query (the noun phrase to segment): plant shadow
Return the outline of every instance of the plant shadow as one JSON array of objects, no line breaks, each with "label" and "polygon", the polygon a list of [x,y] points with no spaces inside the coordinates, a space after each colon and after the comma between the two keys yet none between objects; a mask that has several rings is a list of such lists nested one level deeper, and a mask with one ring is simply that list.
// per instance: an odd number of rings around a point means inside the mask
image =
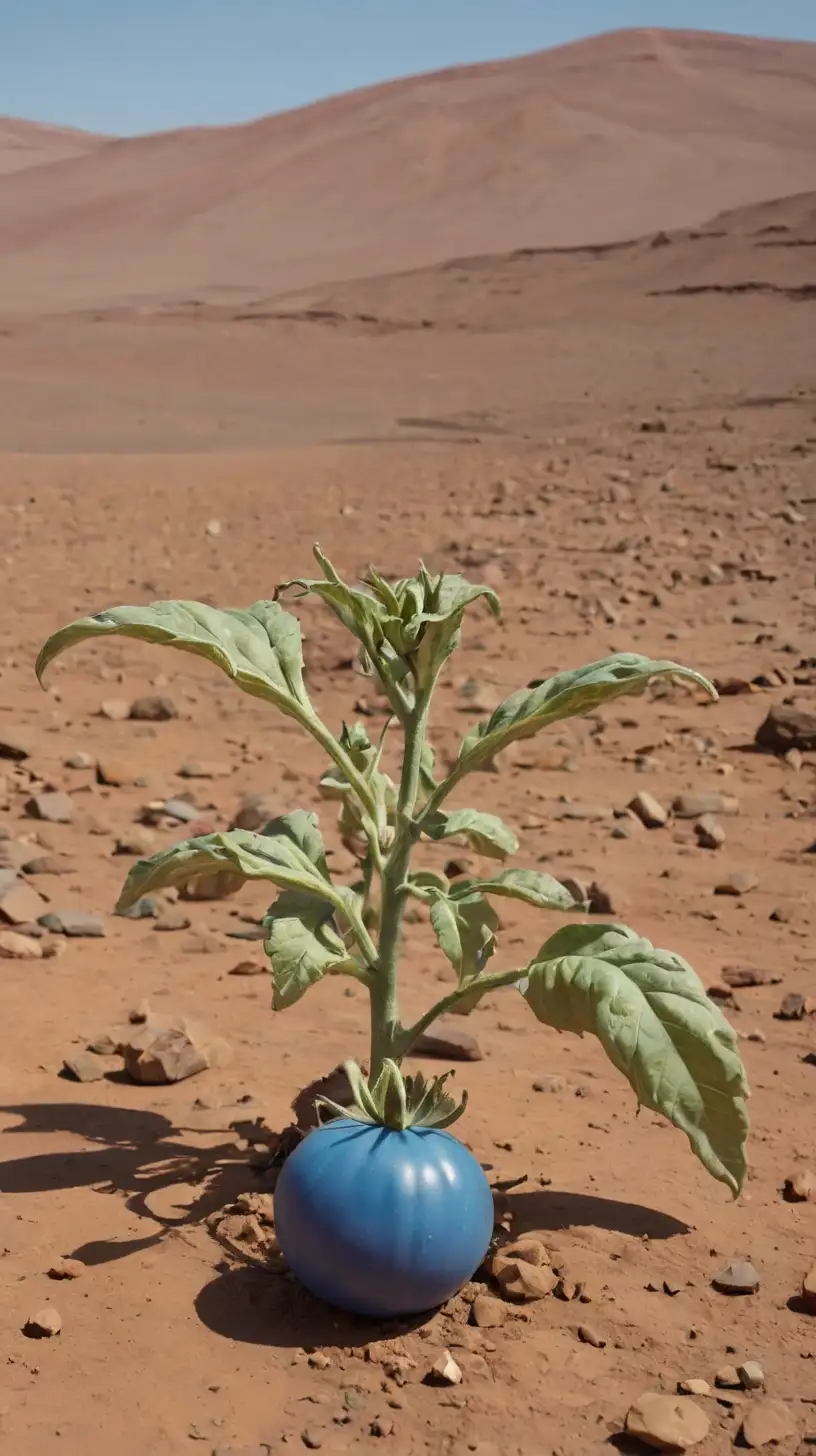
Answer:
[{"label": "plant shadow", "polygon": [[512,1228],[514,1236],[537,1231],[554,1232],[589,1226],[638,1238],[647,1237],[654,1240],[663,1240],[686,1234],[690,1231],[689,1226],[672,1216],[642,1205],[555,1189],[512,1192],[506,1195],[506,1206],[512,1214]]},{"label": "plant shadow", "polygon": [[[4,1161],[0,1170],[0,1190],[5,1196],[89,1187],[124,1195],[126,1209],[153,1224],[153,1231],[144,1237],[125,1241],[92,1241],[72,1251],[72,1255],[91,1265],[105,1263],[148,1249],[170,1231],[201,1223],[209,1214],[234,1201],[240,1191],[259,1188],[259,1182],[238,1147],[235,1133],[218,1126],[218,1111],[212,1113],[212,1134],[224,1133],[224,1141],[209,1147],[198,1147],[184,1140],[184,1128],[154,1112],[78,1103],[6,1105],[0,1111],[22,1119],[3,1135],[69,1133],[94,1145],[75,1152],[45,1153]],[[201,1191],[177,1216],[165,1217],[149,1206],[151,1196],[176,1184],[195,1185]],[[261,1140],[269,1138],[249,1116],[239,1133],[250,1137],[257,1126]]]},{"label": "plant shadow", "polygon": [[195,1301],[197,1316],[210,1331],[231,1340],[280,1348],[358,1348],[386,1338],[391,1339],[418,1329],[427,1323],[434,1311],[408,1318],[383,1320],[351,1315],[330,1306],[313,1296],[290,1274],[274,1275],[261,1268],[235,1268],[224,1265],[217,1276],[202,1288]]}]

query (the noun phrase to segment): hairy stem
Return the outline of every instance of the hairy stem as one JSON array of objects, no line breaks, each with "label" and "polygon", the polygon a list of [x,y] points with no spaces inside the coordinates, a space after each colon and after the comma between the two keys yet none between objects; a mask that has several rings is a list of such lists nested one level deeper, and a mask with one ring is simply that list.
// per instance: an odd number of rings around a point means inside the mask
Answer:
[{"label": "hairy stem", "polygon": [[397,997],[397,964],[400,946],[405,902],[405,886],[412,850],[417,837],[413,816],[419,791],[422,750],[426,735],[429,703],[427,695],[418,696],[416,704],[404,723],[404,755],[398,795],[394,841],[383,868],[378,959],[371,995],[371,1054],[370,1079],[376,1079],[382,1069],[383,1059],[394,1056],[394,1049],[401,1035]]},{"label": "hairy stem", "polygon": [[440,1000],[429,1010],[420,1017],[414,1025],[401,1031],[396,1042],[394,1055],[396,1060],[405,1056],[419,1037],[435,1020],[462,1000],[473,995],[476,990],[483,994],[511,985],[518,981],[524,972],[517,968],[480,978],[456,989]]}]

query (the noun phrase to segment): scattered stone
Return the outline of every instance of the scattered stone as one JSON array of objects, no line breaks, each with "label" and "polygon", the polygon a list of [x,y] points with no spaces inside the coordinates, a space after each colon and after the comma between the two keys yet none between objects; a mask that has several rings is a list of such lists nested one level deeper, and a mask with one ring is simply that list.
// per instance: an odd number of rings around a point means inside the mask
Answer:
[{"label": "scattered stone", "polygon": [[453,1358],[449,1351],[445,1350],[431,1366],[424,1379],[424,1383],[433,1385],[452,1386],[460,1384],[463,1378],[462,1370]]},{"label": "scattered stone", "polygon": [[73,938],[100,938],[106,936],[106,926],[103,918],[92,913],[79,910],[68,909],[57,911],[50,911],[39,916],[38,923],[47,930]]},{"label": "scattered stone", "polygon": [[103,1079],[106,1069],[103,1063],[91,1052],[83,1051],[73,1056],[65,1058],[63,1065],[64,1069],[73,1080],[82,1083],[91,1083]]},{"label": "scattered stone", "polygon": [[130,703],[123,699],[107,699],[101,703],[99,711],[101,716],[112,722],[124,722],[130,717]]},{"label": "scattered stone", "polygon": [[734,797],[717,792],[684,792],[675,797],[671,808],[676,818],[685,819],[698,819],[706,815],[718,815],[731,816],[739,814],[740,809],[739,800]]},{"label": "scattered stone", "polygon": [[116,1051],[124,1058],[126,1072],[136,1082],[149,1085],[176,1083],[209,1068],[227,1066],[231,1058],[231,1049],[224,1039],[213,1036],[199,1024],[182,1017],[173,1025],[165,1025],[160,1018],[152,1018],[143,1026],[130,1029],[117,1045]]},{"label": "scattered stone", "polygon": [[[43,912],[46,902],[33,887],[18,879],[13,871],[0,871],[0,919],[14,926],[25,925],[36,921]],[[5,880],[6,875],[10,875],[10,881]]]},{"label": "scattered stone", "polygon": [[188,930],[192,923],[189,916],[182,906],[177,904],[170,904],[165,902],[161,904],[155,919],[155,930],[163,932],[174,932]]},{"label": "scattered stone", "polygon": [[50,1306],[46,1306],[37,1312],[28,1319],[23,1327],[23,1333],[30,1338],[38,1339],[49,1338],[59,1335],[62,1329],[62,1318],[56,1309]]},{"label": "scattered stone", "polygon": [[411,1050],[411,1055],[415,1057],[426,1057],[465,1062],[478,1061],[483,1059],[483,1053],[475,1037],[451,1019],[442,1016],[434,1022],[417,1040]]},{"label": "scattered stone", "polygon": [[472,1324],[481,1328],[499,1328],[506,1322],[507,1312],[505,1304],[500,1300],[488,1294],[479,1294],[472,1304],[470,1318]]},{"label": "scattered stone", "polygon": [[180,887],[181,898],[188,901],[213,901],[228,898],[238,892],[246,882],[241,874],[230,871],[222,871],[199,876]]},{"label": "scattered stone", "polygon": [[228,975],[244,977],[263,975],[269,975],[269,965],[251,959],[247,959],[239,962],[228,971]]},{"label": "scattered stone", "polygon": [[[0,841],[0,869],[18,872],[24,869],[27,863],[31,859],[35,846],[31,841],[8,839]],[[6,876],[8,883],[13,883],[13,876]]]},{"label": "scattered stone", "polygon": [[74,873],[75,867],[72,861],[60,854],[44,854],[27,860],[23,868],[26,874],[34,876],[60,876]]},{"label": "scattered stone", "polygon": [[688,1378],[678,1382],[678,1394],[705,1397],[711,1395],[711,1387],[709,1383],[703,1379],[697,1378]]},{"label": "scattered stone", "polygon": [[533,1084],[533,1090],[540,1093],[557,1094],[565,1092],[567,1088],[567,1082],[564,1077],[557,1075],[548,1075],[538,1079]]},{"label": "scattered stone", "polygon": [[738,1367],[738,1374],[743,1388],[751,1390],[761,1389],[764,1385],[765,1381],[764,1371],[757,1361],[746,1361]]},{"label": "scattered stone", "polygon": [[809,1313],[816,1314],[816,1264],[814,1264],[806,1274],[803,1280],[802,1291],[802,1298],[804,1306]]},{"label": "scattered stone", "polygon": [[271,820],[277,817],[280,811],[279,806],[267,792],[254,792],[243,795],[229,828],[239,828],[259,833]]},{"label": "scattered stone", "polygon": [[16,762],[25,761],[31,754],[31,745],[26,735],[18,732],[14,729],[3,727],[0,731],[0,758]]},{"label": "scattered stone", "polygon": [[153,919],[157,918],[160,912],[160,902],[151,896],[143,896],[132,906],[126,910],[116,909],[114,913],[119,917],[137,920],[149,918]]},{"label": "scattered stone", "polygon": [[714,891],[715,895],[726,895],[736,897],[741,897],[757,887],[759,883],[759,878],[753,870],[734,870],[725,876],[715,887]]},{"label": "scattered stone", "polygon": [[666,1394],[646,1393],[632,1404],[626,1418],[626,1432],[655,1449],[669,1451],[686,1450],[704,1440],[710,1429],[709,1419],[701,1409],[690,1401]]},{"label": "scattered stone", "polygon": [[545,1298],[553,1293],[558,1282],[558,1277],[549,1265],[536,1266],[527,1262],[523,1258],[503,1259],[497,1269],[494,1259],[493,1272],[499,1286],[503,1299],[519,1303],[533,1302]]},{"label": "scattered stone", "polygon": [[[312,1427],[306,1427],[301,1434],[301,1439],[305,1447],[310,1450],[316,1450],[321,1448],[324,1443],[324,1437],[323,1432]],[[216,532],[210,532],[208,526],[208,534],[219,534]]]},{"label": "scattered stone", "polygon": [[140,775],[126,760],[106,757],[97,761],[96,770],[96,780],[100,785],[110,787],[124,787],[133,786],[137,781]]},{"label": "scattered stone", "polygon": [[797,919],[799,907],[795,901],[783,901],[773,908],[768,918],[775,923],[786,924],[793,922]]},{"label": "scattered stone", "polygon": [[520,1261],[538,1268],[550,1265],[550,1260],[546,1248],[540,1240],[532,1238],[523,1238],[503,1245],[493,1254],[490,1265],[490,1272],[496,1279],[505,1264]]},{"label": "scattered stone", "polygon": [[774,978],[764,971],[753,967],[735,966],[725,966],[722,971],[722,978],[725,985],[733,989],[741,989],[761,986],[773,982]]},{"label": "scattered stone", "polygon": [[730,1295],[744,1295],[756,1293],[760,1285],[760,1276],[754,1266],[747,1260],[736,1260],[725,1266],[712,1280],[713,1287],[719,1292]]},{"label": "scattered stone", "polygon": [[181,798],[170,798],[165,801],[161,807],[165,814],[184,823],[191,823],[199,817],[200,811],[198,807]]},{"label": "scattered stone", "polygon": [[41,943],[29,936],[10,930],[0,930],[0,958],[22,960],[42,959],[43,951]]},{"label": "scattered stone", "polygon": [[196,760],[187,760],[178,768],[178,776],[189,779],[208,779],[228,777],[233,773],[233,766],[225,762],[207,762]]},{"label": "scattered stone", "polygon": [[785,1179],[784,1196],[787,1202],[799,1202],[816,1201],[816,1176],[808,1168],[797,1172]]},{"label": "scattered stone", "polygon": [[116,1040],[107,1033],[100,1033],[90,1040],[87,1045],[87,1050],[100,1056],[110,1056],[115,1055],[117,1046]]},{"label": "scattered stone", "polygon": [[73,1280],[82,1276],[85,1271],[85,1266],[79,1259],[68,1257],[61,1257],[50,1266],[47,1272],[50,1278],[56,1280]]},{"label": "scattered stone", "polygon": [[26,804],[26,812],[32,817],[51,823],[73,823],[74,809],[73,802],[69,795],[61,791],[49,791],[33,795]]},{"label": "scattered stone", "polygon": [[710,814],[706,814],[694,823],[694,831],[699,847],[710,850],[717,850],[726,842],[726,832],[722,825]]},{"label": "scattered stone", "polygon": [[773,706],[755,733],[755,743],[760,747],[776,753],[784,754],[793,747],[803,752],[816,749],[816,713],[794,705],[779,704]]},{"label": "scattered stone", "polygon": [[145,695],[134,700],[129,709],[129,718],[133,720],[151,722],[168,721],[179,717],[179,711],[172,699],[166,696],[158,695]]},{"label": "scattered stone", "polygon": [[665,827],[669,818],[669,813],[659,802],[656,798],[647,792],[639,792],[630,802],[628,807],[646,828],[653,829]]},{"label": "scattered stone", "polygon": [[582,1324],[578,1328],[578,1337],[581,1342],[595,1348],[604,1349],[607,1343],[606,1339],[598,1332],[594,1326]]},{"label": "scattered stone", "polygon": [[570,802],[562,805],[555,816],[557,820],[568,821],[595,822],[609,819],[613,817],[613,811],[610,806],[590,803]]},{"label": "scattered stone", "polygon": [[807,1005],[805,997],[798,993],[789,993],[783,999],[778,1010],[775,1014],[776,1019],[788,1021],[803,1019],[806,1013]]},{"label": "scattered stone", "polygon": [[152,830],[148,827],[140,825],[135,825],[122,835],[117,838],[115,846],[115,853],[143,857],[150,855],[155,845],[155,836]]},{"label": "scattered stone", "polygon": [[789,1440],[797,1435],[797,1428],[792,1414],[787,1406],[778,1400],[765,1399],[751,1404],[743,1419],[740,1431],[740,1440],[745,1446],[755,1449]]},{"label": "scattered stone", "polygon": [[716,1374],[715,1379],[715,1385],[721,1389],[737,1389],[741,1388],[742,1384],[739,1373],[734,1365],[722,1367]]},{"label": "scattered stone", "polygon": [[74,770],[85,770],[94,769],[96,762],[94,756],[87,752],[83,751],[78,751],[68,756],[64,761],[64,767]]}]

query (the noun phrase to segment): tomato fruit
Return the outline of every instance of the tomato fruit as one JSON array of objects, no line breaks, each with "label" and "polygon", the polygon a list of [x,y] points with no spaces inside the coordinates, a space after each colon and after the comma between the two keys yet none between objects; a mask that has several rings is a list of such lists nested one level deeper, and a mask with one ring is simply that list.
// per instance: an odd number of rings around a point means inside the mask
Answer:
[{"label": "tomato fruit", "polygon": [[275,1192],[275,1227],[280,1249],[297,1278],[314,1294],[329,1303],[353,1313],[377,1317],[391,1317],[423,1312],[444,1303],[469,1279],[482,1262],[492,1235],[494,1219],[492,1193],[483,1171],[473,1155],[449,1132],[418,1125],[401,1131],[339,1117],[310,1133],[284,1163]]}]

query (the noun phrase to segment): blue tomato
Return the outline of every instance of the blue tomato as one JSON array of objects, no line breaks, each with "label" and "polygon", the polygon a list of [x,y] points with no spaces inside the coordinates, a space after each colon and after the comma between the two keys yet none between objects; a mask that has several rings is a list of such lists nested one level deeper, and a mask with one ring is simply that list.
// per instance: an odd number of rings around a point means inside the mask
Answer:
[{"label": "blue tomato", "polygon": [[442,1304],[468,1280],[482,1262],[492,1235],[494,1219],[492,1193],[481,1166],[463,1144],[446,1131],[420,1127],[399,1131],[339,1117],[310,1133],[284,1163],[275,1192],[275,1227],[280,1248],[292,1271],[310,1291],[332,1305],[366,1316],[391,1317],[423,1312]]}]

